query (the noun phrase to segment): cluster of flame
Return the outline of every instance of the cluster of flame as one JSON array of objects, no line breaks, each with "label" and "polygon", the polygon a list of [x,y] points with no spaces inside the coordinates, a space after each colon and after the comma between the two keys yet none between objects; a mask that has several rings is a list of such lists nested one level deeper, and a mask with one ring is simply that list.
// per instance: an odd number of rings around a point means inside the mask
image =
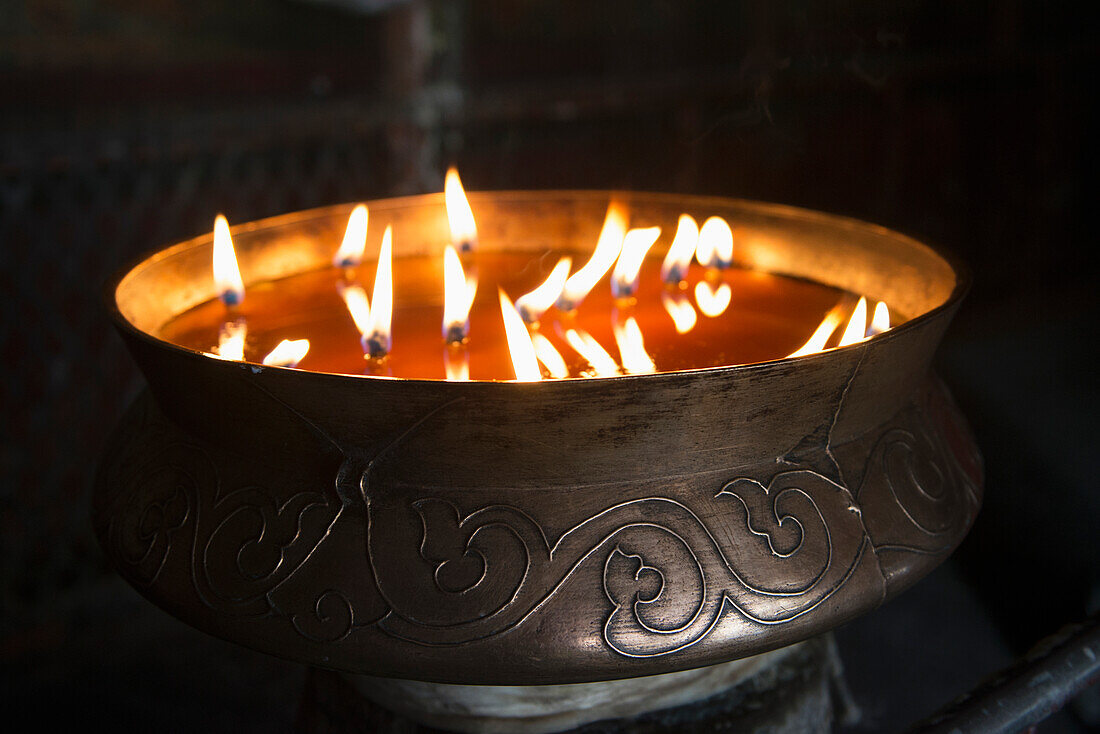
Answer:
[{"label": "cluster of flame", "polygon": [[[586,263],[571,275],[572,258],[563,256],[540,286],[512,301],[502,289],[498,293],[507,342],[517,381],[539,381],[545,376],[564,379],[570,375],[566,362],[552,342],[539,331],[539,319],[553,306],[566,313],[574,311],[610,270],[610,288],[617,304],[612,329],[620,357],[618,363],[590,333],[578,328],[565,329],[563,338],[590,366],[585,375],[602,377],[656,372],[656,366],[645,348],[640,327],[629,311],[638,287],[640,268],[662,232],[659,227],[628,228],[626,211],[614,201],[610,204],[595,249]],[[693,330],[699,316],[685,294],[688,269],[693,259],[707,269],[707,277],[694,286],[695,304],[705,317],[718,317],[730,306],[732,294],[729,284],[719,281],[718,274],[733,263],[734,237],[728,222],[714,215],[699,226],[691,215],[681,214],[673,240],[661,267],[662,303],[679,334]],[[469,315],[477,289],[476,268],[469,262],[479,243],[475,219],[455,168],[448,170],[444,189],[451,239],[444,252],[444,307],[442,329],[447,380],[469,380],[469,366],[465,348],[469,327]],[[366,359],[383,360],[392,348],[391,327],[393,307],[392,226],[385,227],[371,298],[359,283],[342,282],[337,286],[359,334]],[[235,311],[246,295],[225,217],[219,214],[214,225],[213,271],[220,297],[234,318],[224,324],[213,357],[243,361],[247,324]],[[354,208],[332,265],[349,272],[360,265],[365,250],[369,213],[362,203]],[[868,324],[866,297],[858,299],[837,346],[851,345],[891,328],[887,304],[878,301]],[[788,356],[795,357],[821,352],[844,320],[845,308],[839,305],[830,311],[806,343]],[[309,351],[308,339],[284,340],[262,360],[265,365],[295,367]]]}]

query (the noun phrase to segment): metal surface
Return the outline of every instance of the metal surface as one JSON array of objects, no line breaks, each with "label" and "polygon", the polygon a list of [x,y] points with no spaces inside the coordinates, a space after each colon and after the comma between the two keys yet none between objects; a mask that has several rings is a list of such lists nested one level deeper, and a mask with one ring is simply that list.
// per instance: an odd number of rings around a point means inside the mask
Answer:
[{"label": "metal surface", "polygon": [[1072,698],[1086,688],[1100,681],[1100,623],[1094,618],[1083,624],[1069,626],[1042,642],[1020,662],[999,674],[911,730],[912,734],[951,734],[955,732],[981,732],[985,734],[1013,734],[1039,723],[1059,710]]},{"label": "metal surface", "polygon": [[[965,289],[965,278],[935,251],[895,233],[860,222],[784,207],[710,198],[634,195],[628,201],[635,218],[665,224],[685,209],[723,214],[745,227],[742,262],[820,280],[888,300],[916,318],[878,338],[811,357],[744,366],[646,376],[520,384],[388,380],[310,373],[219,361],[159,341],[146,332],[175,310],[211,296],[208,237],[185,243],[138,264],[111,290],[119,328],[152,387],[121,424],[98,473],[94,512],[97,534],[122,574],[158,605],[203,630],[273,654],[354,673],[472,684],[535,684],[589,681],[683,670],[774,649],[832,628],[903,590],[944,559],[968,531],[981,502],[981,459],[948,393],[927,371],[932,354]],[[536,248],[595,238],[608,195],[580,192],[475,195],[484,247]],[[345,206],[245,225],[234,235],[248,271],[270,277],[330,256],[326,241],[347,219]],[[389,219],[414,242],[443,242],[441,198],[429,196],[373,204],[372,219]]]}]

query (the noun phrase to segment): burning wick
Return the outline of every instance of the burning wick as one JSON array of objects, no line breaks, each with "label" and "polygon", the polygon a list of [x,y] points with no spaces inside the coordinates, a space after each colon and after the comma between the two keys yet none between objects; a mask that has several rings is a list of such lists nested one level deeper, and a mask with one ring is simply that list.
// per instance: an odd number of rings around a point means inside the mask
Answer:
[{"label": "burning wick", "polygon": [[700,264],[712,270],[728,268],[732,262],[733,252],[733,235],[729,225],[722,217],[712,216],[705,221],[699,231],[696,253],[696,258]]},{"label": "burning wick", "polygon": [[446,173],[444,194],[452,244],[462,253],[471,252],[477,248],[478,238],[475,220],[456,168],[452,167]]},{"label": "burning wick", "polygon": [[521,382],[538,381],[542,378],[535,349],[524,322],[508,297],[503,290],[498,289],[501,310],[509,351],[513,365],[516,380]]},{"label": "burning wick", "polygon": [[565,312],[575,310],[591,290],[615,263],[622,249],[626,230],[626,215],[620,204],[612,202],[609,206],[596,248],[588,262],[579,270],[568,278],[557,303],[559,309]]},{"label": "burning wick", "polygon": [[670,285],[680,285],[686,281],[689,265],[697,250],[699,234],[699,229],[694,219],[689,214],[680,214],[676,234],[668,252],[662,264],[661,273],[662,281]]},{"label": "burning wick", "polygon": [[797,350],[788,355],[788,358],[803,356],[823,351],[827,342],[836,330],[842,320],[840,307],[838,303],[825,317],[806,343]]},{"label": "burning wick", "polygon": [[393,300],[392,283],[392,225],[387,225],[383,236],[378,260],[372,297],[373,303],[370,309],[369,331],[364,335],[362,340],[364,351],[371,359],[381,359],[387,356],[392,347],[391,328]]},{"label": "burning wick", "polygon": [[860,342],[866,339],[867,321],[867,303],[866,298],[861,296],[854,309],[848,324],[844,331],[838,346],[846,346]]},{"label": "burning wick", "polygon": [[370,359],[381,359],[387,356],[391,348],[392,292],[392,228],[388,225],[383,236],[377,265],[373,296],[374,304],[372,308],[365,292],[360,285],[338,285],[338,290],[361,336],[361,343],[365,356]]},{"label": "burning wick", "polygon": [[224,215],[218,214],[215,220],[213,234],[213,277],[221,299],[226,306],[232,309],[240,305],[244,301],[245,291],[238,265],[227,220]]},{"label": "burning wick", "polygon": [[213,355],[224,360],[243,361],[245,344],[247,333],[247,323],[242,317],[233,321],[224,323],[219,332],[219,342]]},{"label": "burning wick", "polygon": [[617,364],[607,351],[586,331],[579,329],[570,329],[566,332],[565,337],[570,346],[589,362],[596,376],[603,377],[617,376],[621,373]]},{"label": "burning wick", "polygon": [[333,266],[341,268],[353,268],[359,265],[362,259],[365,248],[368,228],[368,209],[363,203],[354,208],[349,217],[345,234],[342,242],[333,259]]},{"label": "burning wick", "polygon": [[716,286],[709,282],[701,281],[696,284],[695,291],[696,301],[700,311],[707,317],[717,317],[724,313],[730,304],[732,295],[732,290],[728,283],[721,283]]},{"label": "burning wick", "polygon": [[569,370],[563,358],[547,337],[538,332],[534,332],[531,336],[532,344],[535,350],[538,361],[542,363],[553,378],[561,379],[569,377]]},{"label": "burning wick", "polygon": [[308,339],[290,340],[284,339],[267,355],[262,360],[263,364],[270,366],[295,367],[305,357],[309,350],[310,344]]},{"label": "burning wick", "polygon": [[624,238],[620,253],[615,265],[611,280],[612,295],[618,300],[631,299],[637,291],[640,269],[650,248],[654,245],[661,232],[660,227],[629,229]]},{"label": "burning wick", "polygon": [[628,317],[624,323],[620,323],[617,314],[612,319],[614,336],[619,350],[623,368],[629,375],[650,374],[656,372],[656,365],[646,351],[641,331],[636,319],[632,316]]},{"label": "burning wick", "polygon": [[444,286],[445,292],[443,326],[443,339],[450,344],[461,344],[467,340],[469,327],[469,315],[476,293],[477,281],[473,274],[468,278],[464,272],[461,261],[454,247],[448,244],[444,254]]},{"label": "burning wick", "polygon": [[530,324],[537,323],[542,314],[553,305],[565,287],[572,261],[571,257],[562,257],[545,281],[535,289],[517,299],[515,304],[517,309],[524,321]]},{"label": "burning wick", "polygon": [[695,327],[697,320],[697,314],[686,296],[681,293],[672,295],[667,292],[661,292],[662,304],[674,323],[674,327],[679,334],[685,334],[689,332]]},{"label": "burning wick", "polygon": [[885,302],[879,301],[876,305],[873,314],[870,327],[868,329],[867,336],[873,336],[884,332],[890,330],[890,317],[888,308]]}]

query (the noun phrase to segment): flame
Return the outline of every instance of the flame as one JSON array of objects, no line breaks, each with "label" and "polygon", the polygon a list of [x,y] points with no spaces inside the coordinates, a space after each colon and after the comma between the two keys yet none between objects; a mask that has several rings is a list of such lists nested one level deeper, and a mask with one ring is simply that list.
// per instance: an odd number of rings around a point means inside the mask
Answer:
[{"label": "flame", "polygon": [[838,303],[825,317],[806,343],[797,350],[791,353],[787,358],[802,356],[822,351],[829,339],[842,321],[841,310]]},{"label": "flame", "polygon": [[359,265],[362,259],[365,248],[368,228],[368,210],[365,204],[359,204],[351,211],[343,240],[333,259],[333,265],[337,267],[354,267]]},{"label": "flame", "polygon": [[586,264],[566,281],[563,291],[557,302],[559,308],[563,311],[570,311],[576,308],[596,284],[613,266],[621,251],[626,231],[627,218],[623,207],[615,202],[611,202],[594,252]]},{"label": "flame", "polygon": [[699,228],[694,218],[687,214],[681,214],[678,221],[678,227],[671,246],[663,262],[661,270],[661,277],[664,282],[674,285],[681,283],[686,280],[689,265],[696,252],[699,235]]},{"label": "flame", "polygon": [[730,226],[722,217],[712,216],[705,221],[699,231],[696,256],[700,264],[710,268],[726,268],[731,264],[733,255],[733,235]]},{"label": "flame", "polygon": [[661,232],[659,227],[630,229],[624,237],[620,253],[615,265],[611,281],[612,293],[616,299],[632,298],[637,289],[639,272],[649,250],[655,243]]},{"label": "flame", "polygon": [[889,310],[885,302],[879,301],[876,305],[873,314],[870,326],[867,332],[867,336],[873,336],[884,332],[890,329],[890,317]]},{"label": "flame", "polygon": [[476,293],[477,283],[476,278],[467,279],[460,259],[454,247],[447,244],[444,255],[444,286],[445,294],[443,324],[443,338],[449,343],[460,343],[466,340],[469,327],[469,313]]},{"label": "flame", "polygon": [[525,382],[541,380],[541,371],[539,367],[535,349],[525,324],[512,303],[503,290],[498,289],[501,311],[508,345],[517,381]]},{"label": "flame", "polygon": [[338,283],[337,288],[361,336],[366,336],[370,327],[370,309],[367,295],[361,286],[357,285],[346,286]]},{"label": "flame", "polygon": [[563,257],[557,264],[544,282],[535,289],[517,299],[515,305],[524,321],[531,323],[536,323],[543,313],[552,306],[562,292],[569,274],[572,261],[571,257]]},{"label": "flame", "polygon": [[597,376],[602,377],[616,376],[620,373],[618,365],[605,349],[586,331],[578,329],[569,329],[565,335],[570,346],[589,362]]},{"label": "flame", "polygon": [[373,305],[370,309],[369,329],[363,339],[364,351],[372,358],[382,358],[388,354],[392,346],[391,329],[393,300],[392,281],[392,226],[388,225],[383,236],[377,266],[372,296]]},{"label": "flame", "polygon": [[470,377],[469,364],[469,356],[468,352],[465,348],[453,345],[449,345],[444,351],[444,363],[447,381],[469,381]]},{"label": "flame", "polygon": [[857,343],[866,339],[867,317],[867,305],[866,298],[861,296],[854,309],[848,324],[844,331],[838,346],[845,346]]},{"label": "flame", "polygon": [[244,299],[245,291],[234,250],[228,223],[224,215],[218,214],[215,220],[213,234],[213,274],[215,283],[221,299],[225,305],[231,307],[238,306]]},{"label": "flame", "polygon": [[530,336],[538,359],[546,368],[552,377],[560,379],[569,377],[569,370],[561,355],[548,338],[540,333],[536,332]]},{"label": "flame", "polygon": [[716,287],[707,281],[701,281],[696,284],[695,295],[699,309],[705,316],[712,317],[720,316],[730,305],[732,294],[731,287],[726,283],[721,283]]},{"label": "flame", "polygon": [[219,332],[219,343],[213,355],[225,360],[243,361],[245,344],[247,333],[247,325],[244,319],[238,319],[234,321],[224,323]]},{"label": "flame", "polygon": [[305,357],[311,345],[308,339],[290,340],[284,339],[268,354],[263,359],[263,364],[273,366],[294,367]]},{"label": "flame", "polygon": [[679,293],[672,295],[667,292],[662,292],[662,304],[672,319],[676,330],[680,334],[685,334],[689,332],[695,327],[697,320],[697,314],[687,297]]},{"label": "flame", "polygon": [[445,179],[445,201],[451,235],[452,244],[462,253],[469,252],[477,248],[478,238],[476,224],[456,168],[452,166],[447,172]]},{"label": "flame", "polygon": [[655,364],[645,349],[642,333],[635,318],[631,316],[623,323],[613,322],[614,335],[620,354],[623,368],[629,375],[648,374],[656,372]]}]

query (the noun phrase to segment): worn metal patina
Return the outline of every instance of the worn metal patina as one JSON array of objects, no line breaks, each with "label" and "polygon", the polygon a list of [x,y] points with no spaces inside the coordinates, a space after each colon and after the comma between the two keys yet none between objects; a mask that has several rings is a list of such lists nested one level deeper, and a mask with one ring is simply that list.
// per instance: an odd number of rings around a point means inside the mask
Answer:
[{"label": "worn metal patina", "polygon": [[[532,384],[394,380],[323,374],[215,360],[152,337],[165,318],[212,296],[209,236],[186,242],[143,261],[110,285],[110,303],[117,325],[150,384],[116,431],[98,474],[93,518],[100,540],[122,575],[154,602],[197,628],[275,655],[353,673],[467,684],[544,684],[604,680],[688,669],[748,656],[808,638],[874,608],[930,571],[962,540],[978,512],[982,489],[981,461],[967,428],[944,387],[929,372],[930,359],[967,286],[961,270],[929,247],[883,228],[805,210],[726,199],[628,193],[628,207],[669,228],[682,210],[720,213],[743,228],[742,264],[818,280],[888,301],[911,320],[867,342],[806,357],[749,365],[631,377],[550,381]],[[608,194],[591,192],[473,193],[484,244],[534,249],[570,239],[594,242]],[[242,226],[235,233],[239,258],[264,279],[327,261],[332,252],[314,243],[335,241],[351,206],[315,210]],[[390,219],[408,242],[444,242],[441,195],[371,202],[372,217]]]}]

